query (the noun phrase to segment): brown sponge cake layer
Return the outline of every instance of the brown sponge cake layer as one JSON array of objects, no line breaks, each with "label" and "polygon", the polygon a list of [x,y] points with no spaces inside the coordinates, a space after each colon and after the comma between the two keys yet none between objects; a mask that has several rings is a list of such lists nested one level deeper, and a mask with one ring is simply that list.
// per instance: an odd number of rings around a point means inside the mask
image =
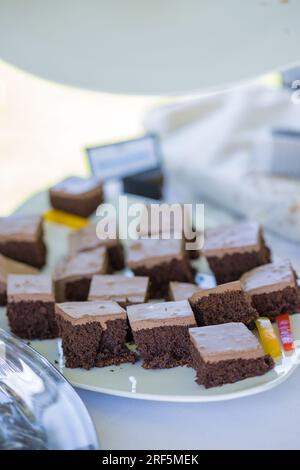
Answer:
[{"label": "brown sponge cake layer", "polygon": [[54,302],[32,301],[21,301],[19,302],[9,302],[7,309],[7,313],[11,331],[18,336],[25,339],[49,339],[57,337],[58,333],[58,329],[55,317],[54,308]]},{"label": "brown sponge cake layer", "polygon": [[191,351],[192,365],[196,372],[196,382],[200,385],[204,385],[205,388],[209,388],[219,386],[230,383],[234,383],[240,380],[248,378],[262,375],[271,370],[274,366],[274,361],[270,356],[266,355],[262,357],[250,359],[239,359],[223,360],[216,362],[209,363],[204,361],[195,346],[191,342]]},{"label": "brown sponge cake layer", "polygon": [[268,316],[272,321],[278,315],[285,312],[290,313],[294,313],[300,310],[300,303],[299,288],[297,285],[297,276],[291,264],[288,260],[280,260],[254,269],[244,274],[241,279],[244,291],[252,298],[252,304],[258,311],[262,315]]},{"label": "brown sponge cake layer", "polygon": [[133,332],[134,340],[143,359],[143,368],[170,368],[185,365],[190,365],[190,349],[189,345],[190,341],[188,332],[188,328],[195,325],[187,325],[177,326],[174,325],[170,326],[162,326],[150,329],[140,329]]},{"label": "brown sponge cake layer", "polygon": [[263,293],[252,296],[252,304],[255,308],[261,315],[266,316],[273,320],[282,313],[287,313],[292,314],[300,311],[300,300],[299,289],[296,287],[286,287],[285,289],[272,292],[268,293]]},{"label": "brown sponge cake layer", "polygon": [[150,288],[149,292],[150,298],[168,298],[169,294],[169,281],[188,282],[193,283],[194,281],[195,272],[186,258],[182,259],[178,259],[174,258],[174,259],[156,265],[151,267],[143,266],[132,268],[135,275],[140,276],[146,276],[150,278]]},{"label": "brown sponge cake layer", "polygon": [[59,333],[62,338],[62,344],[65,360],[66,367],[75,368],[80,367],[88,369],[94,366],[102,334],[102,329],[100,324],[96,322],[91,322],[87,324],[73,326],[71,322],[69,322],[58,316]]},{"label": "brown sponge cake layer", "polygon": [[258,312],[252,306],[250,300],[243,291],[231,290],[220,293],[212,293],[197,299],[196,294],[190,298],[190,304],[195,315],[196,321],[198,326],[213,325],[231,322],[242,322],[249,326],[253,325],[254,320],[258,318]]},{"label": "brown sponge cake layer", "polygon": [[3,306],[7,304],[7,296],[6,291],[2,291],[4,292],[0,292],[0,305]]},{"label": "brown sponge cake layer", "polygon": [[33,242],[28,241],[12,241],[0,242],[0,252],[5,256],[14,260],[19,261],[40,269],[45,265],[47,251],[46,246],[41,236],[38,240]]},{"label": "brown sponge cake layer", "polygon": [[104,330],[98,321],[81,324],[73,324],[59,315],[58,317],[59,331],[62,338],[62,343],[65,359],[65,366],[72,368],[79,367],[89,369],[95,366],[100,367],[127,362],[135,362],[136,356],[125,345],[127,330],[127,325],[126,320],[119,319],[106,322],[108,327]]},{"label": "brown sponge cake layer", "polygon": [[107,329],[103,331],[99,349],[98,350],[95,362],[96,367],[100,367],[128,362],[134,363],[136,359],[136,355],[128,349],[125,345],[127,334],[128,325],[126,320],[117,319],[117,320],[107,322]]},{"label": "brown sponge cake layer", "polygon": [[116,244],[109,246],[107,246],[107,250],[109,266],[109,271],[112,272],[121,270],[125,268],[125,258],[123,245],[120,242],[116,240]]},{"label": "brown sponge cake layer", "polygon": [[217,284],[221,284],[237,280],[246,272],[254,268],[270,262],[271,260],[271,256],[269,248],[264,244],[262,248],[259,252],[254,251],[241,253],[226,254],[222,257],[212,256],[207,257],[208,263],[215,276]]},{"label": "brown sponge cake layer", "polygon": [[92,213],[96,211],[97,207],[103,202],[102,190],[99,190],[99,193],[87,198],[88,197],[80,198],[69,198],[50,194],[50,202],[53,208],[76,215],[83,217],[89,217]]}]

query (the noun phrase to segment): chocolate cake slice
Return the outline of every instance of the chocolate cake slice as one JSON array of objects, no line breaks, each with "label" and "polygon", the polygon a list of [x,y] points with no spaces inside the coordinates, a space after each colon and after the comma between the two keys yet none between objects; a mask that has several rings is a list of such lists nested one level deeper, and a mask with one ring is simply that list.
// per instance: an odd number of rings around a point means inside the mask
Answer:
[{"label": "chocolate cake slice", "polygon": [[[196,238],[195,231],[192,222],[191,215],[188,211],[184,212],[184,205],[178,203],[172,204],[162,203],[164,204],[148,205],[144,206],[144,210],[141,214],[140,219],[137,225],[137,233],[140,238],[147,238],[151,237],[156,238],[180,238],[186,243],[190,243],[195,242]],[[199,258],[200,252],[198,248],[186,249],[187,256],[191,259]]]},{"label": "chocolate cake slice", "polygon": [[[147,277],[138,276],[130,277],[122,275],[95,275],[92,280],[89,293],[88,300],[113,300],[117,302],[124,308],[130,305],[148,302],[147,301],[149,296],[148,286],[149,288],[149,278]],[[132,342],[133,338],[130,326],[128,321],[128,328],[127,341]]]},{"label": "chocolate cake slice", "polygon": [[168,298],[169,281],[193,282],[195,273],[183,248],[183,241],[176,239],[167,240],[161,239],[141,239],[130,242],[128,253],[127,264],[137,276],[145,276],[150,278],[150,298]]},{"label": "chocolate cake slice", "polygon": [[25,339],[48,339],[56,337],[58,334],[57,324],[55,319],[53,286],[51,277],[47,275],[15,274],[9,274],[7,284],[7,294],[8,300],[7,313],[11,331],[18,336]]},{"label": "chocolate cake slice", "polygon": [[101,231],[101,227],[97,227],[97,224],[93,223],[76,232],[72,232],[69,237],[69,248],[70,254],[86,251],[100,247],[104,247],[107,249],[110,272],[121,270],[125,267],[124,252],[123,246],[119,238],[107,238],[107,234]]},{"label": "chocolate cake slice", "polygon": [[251,377],[260,376],[271,370],[275,365],[271,356],[265,354],[259,342],[253,333],[242,323],[227,323],[219,325],[215,325],[193,328],[189,330],[191,341],[192,366],[196,371],[196,382],[206,388],[214,387],[236,382]]},{"label": "chocolate cake slice", "polygon": [[88,299],[89,301],[102,300],[115,300],[120,306],[125,307],[135,304],[144,303],[148,300],[148,292],[149,278],[140,276],[129,277],[122,275],[95,275],[92,279]]},{"label": "chocolate cake slice", "polygon": [[18,262],[0,255],[0,305],[6,305],[7,301],[7,278],[9,274],[36,274],[40,272],[38,270],[26,264]]},{"label": "chocolate cake slice", "polygon": [[256,267],[271,262],[270,250],[265,243],[261,227],[255,223],[241,223],[224,226],[221,226],[207,230],[205,236],[203,254],[206,257],[211,270],[214,274],[218,285],[237,280],[246,272]]},{"label": "chocolate cake slice", "polygon": [[279,262],[270,263],[252,270],[244,274],[241,278],[241,282],[245,291],[251,298],[252,304],[260,315],[269,317],[271,320],[275,320],[276,316],[282,313],[295,313],[300,311],[300,301],[299,288],[297,285],[297,278],[296,274],[288,260],[278,261]]},{"label": "chocolate cake slice", "polygon": [[107,254],[105,248],[98,248],[85,252],[80,252],[73,256],[68,256],[61,260],[56,267],[54,275],[54,279],[56,300],[59,302],[70,301],[83,301],[87,300],[92,277],[96,274],[107,273]]},{"label": "chocolate cake slice", "polygon": [[111,365],[116,365],[127,362],[135,363],[136,355],[127,348],[125,344],[127,332],[127,321],[126,311],[119,306],[116,302],[112,301],[92,302],[77,302],[61,303],[56,305],[56,315],[60,333],[65,360],[65,366],[72,368],[80,367],[87,369],[95,366],[100,367]]},{"label": "chocolate cake slice", "polygon": [[53,208],[77,215],[83,217],[87,217],[91,215],[103,201],[103,187],[102,183],[99,179],[94,177],[84,178],[76,176],[70,176],[49,189],[49,196],[50,202]]},{"label": "chocolate cake slice", "polygon": [[188,300],[194,293],[203,290],[198,286],[196,285],[191,283],[175,282],[170,282],[169,285],[169,299],[173,301]]},{"label": "chocolate cake slice", "polygon": [[254,320],[258,318],[258,312],[252,307],[250,298],[243,290],[240,281],[233,281],[233,282],[220,285],[214,288],[199,290],[192,295],[189,301],[195,316],[198,326],[211,325],[233,322],[241,322],[248,326],[254,326]]},{"label": "chocolate cake slice", "polygon": [[190,353],[188,328],[196,325],[193,313],[187,300],[186,301],[168,302],[133,305],[127,308],[127,312],[135,343],[142,358],[144,368],[168,368],[190,364]]},{"label": "chocolate cake slice", "polygon": [[43,220],[41,216],[37,215],[12,215],[12,216],[0,218],[0,253],[10,258],[30,265],[37,268],[42,268],[46,261],[46,246],[43,239]]}]

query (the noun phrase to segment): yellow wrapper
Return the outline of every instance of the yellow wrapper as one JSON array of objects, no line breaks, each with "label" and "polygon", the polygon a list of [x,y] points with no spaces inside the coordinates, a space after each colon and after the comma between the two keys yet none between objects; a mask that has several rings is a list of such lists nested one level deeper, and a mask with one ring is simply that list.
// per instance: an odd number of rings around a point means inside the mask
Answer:
[{"label": "yellow wrapper", "polygon": [[60,224],[64,225],[72,229],[78,230],[86,226],[90,223],[88,219],[71,214],[61,211],[53,209],[44,213],[44,220],[48,222]]},{"label": "yellow wrapper", "polygon": [[267,317],[261,317],[255,321],[256,326],[258,330],[262,345],[265,352],[274,358],[280,357],[282,354],[279,342],[275,333],[272,325],[270,321]]}]

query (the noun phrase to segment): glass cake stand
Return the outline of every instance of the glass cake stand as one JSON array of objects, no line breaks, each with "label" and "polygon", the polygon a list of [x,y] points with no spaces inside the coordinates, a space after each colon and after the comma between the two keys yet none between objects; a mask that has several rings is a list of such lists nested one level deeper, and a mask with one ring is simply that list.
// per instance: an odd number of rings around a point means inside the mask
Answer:
[{"label": "glass cake stand", "polygon": [[44,358],[25,343],[0,328],[0,449],[27,449],[40,450],[45,449],[86,450],[98,448],[98,442],[95,430],[89,415],[83,403],[71,386],[55,368]]}]

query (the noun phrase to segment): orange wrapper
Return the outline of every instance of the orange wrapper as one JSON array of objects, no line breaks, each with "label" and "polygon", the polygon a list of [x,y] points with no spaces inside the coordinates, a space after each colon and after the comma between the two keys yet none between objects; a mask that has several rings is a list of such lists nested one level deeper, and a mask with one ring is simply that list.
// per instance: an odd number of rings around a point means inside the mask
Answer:
[{"label": "orange wrapper", "polygon": [[294,348],[294,341],[291,324],[290,318],[288,314],[282,314],[276,317],[276,321],[282,344],[285,351],[292,351]]}]

